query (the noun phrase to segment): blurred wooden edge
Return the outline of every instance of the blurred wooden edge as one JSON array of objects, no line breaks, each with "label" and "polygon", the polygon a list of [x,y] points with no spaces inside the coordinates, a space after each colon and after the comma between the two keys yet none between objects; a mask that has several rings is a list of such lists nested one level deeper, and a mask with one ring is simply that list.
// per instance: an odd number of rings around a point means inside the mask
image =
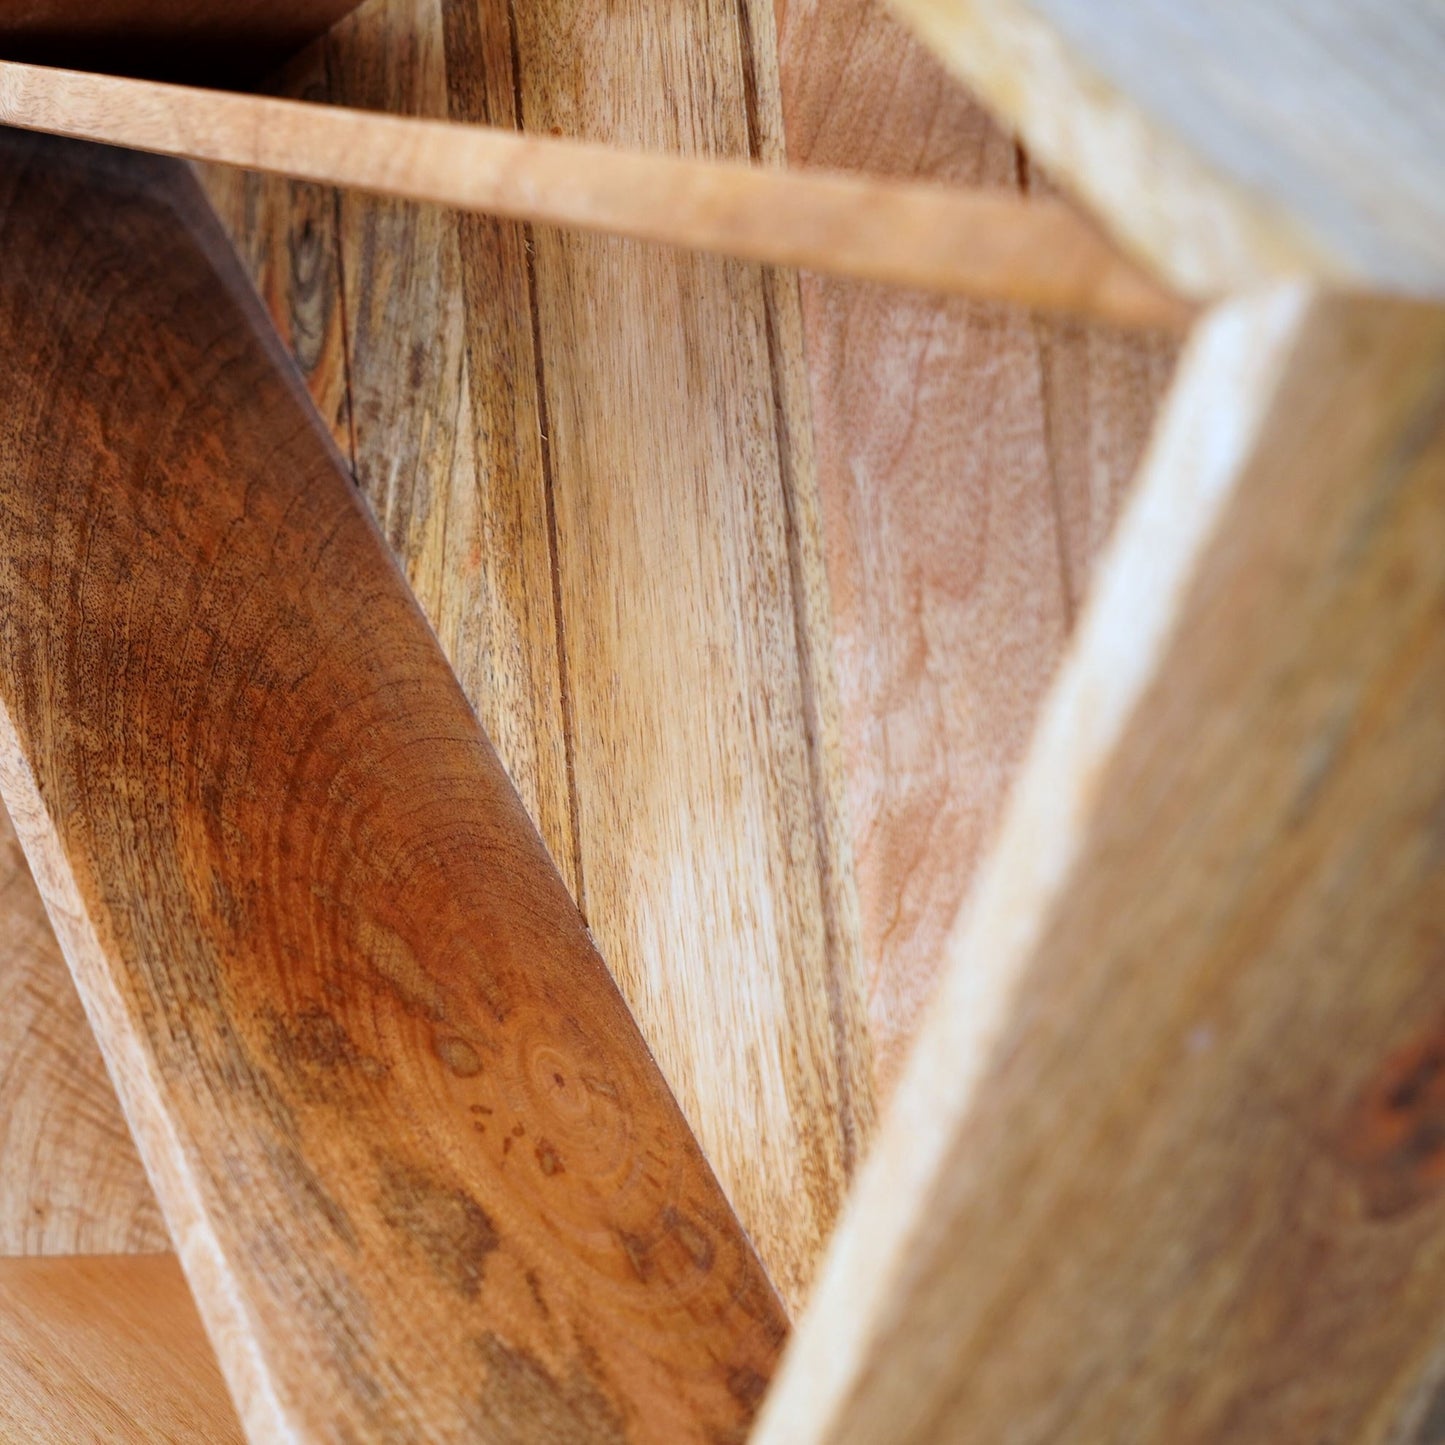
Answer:
[{"label": "blurred wooden edge", "polygon": [[1292,1439],[1319,1432],[1397,1439],[1430,1401],[1445,1322],[1444,1100],[1437,1084],[1445,1004],[1438,949],[1445,903],[1445,738],[1438,707],[1445,690],[1445,579],[1445,310],[1292,288],[1218,308],[1196,332],[1021,776],[1002,833],[956,934],[942,987],[837,1233],[756,1435],[759,1445],[885,1445],[958,1439],[1199,1441]]}]

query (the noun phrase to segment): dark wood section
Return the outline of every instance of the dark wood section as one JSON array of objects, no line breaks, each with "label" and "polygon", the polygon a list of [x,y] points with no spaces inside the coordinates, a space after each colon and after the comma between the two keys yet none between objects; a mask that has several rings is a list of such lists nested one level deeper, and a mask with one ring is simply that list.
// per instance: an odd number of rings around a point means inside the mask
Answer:
[{"label": "dark wood section", "polygon": [[251,1437],[318,1440],[736,1440],[743,1436],[785,1334],[782,1310],[672,1099],[578,914],[229,249],[182,165],[9,134],[0,139],[0,460],[0,776]]},{"label": "dark wood section", "polygon": [[0,58],[185,81],[253,79],[295,52],[357,6],[358,0],[149,0],[0,0]]}]

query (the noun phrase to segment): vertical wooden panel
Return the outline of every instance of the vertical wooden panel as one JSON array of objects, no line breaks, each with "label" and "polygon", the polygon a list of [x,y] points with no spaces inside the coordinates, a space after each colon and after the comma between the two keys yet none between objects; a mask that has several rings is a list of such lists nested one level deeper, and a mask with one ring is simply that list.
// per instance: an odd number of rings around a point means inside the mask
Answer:
[{"label": "vertical wooden panel", "polygon": [[[579,822],[587,915],[658,1055],[785,1296],[800,1301],[840,1203],[872,1109],[854,951],[822,816],[834,806],[814,750],[800,649],[817,649],[796,597],[811,585],[787,487],[810,484],[787,454],[799,419],[781,412],[767,290],[758,269],[604,238],[538,232],[536,283],[556,495],[558,572],[569,659]],[[734,0],[665,8],[638,0],[597,11],[548,1],[516,8],[523,123],[582,137],[708,154],[747,155],[752,147],[747,90],[754,68]]]},{"label": "vertical wooden panel", "polygon": [[[937,982],[943,946],[991,838],[1092,565],[1143,445],[1174,350],[1171,342],[1029,317],[1020,312],[808,276],[803,283],[808,357],[835,620],[869,1003],[880,1089],[890,1090]],[[931,179],[952,185],[1015,188],[1028,170],[1012,143],[875,0],[791,0],[781,10],[781,71],[788,154],[796,162]]]},{"label": "vertical wooden panel", "polygon": [[[330,188],[214,165],[196,164],[197,175],[257,285],[278,332],[299,367],[319,411],[343,456],[354,466],[353,444],[337,224],[338,194]],[[326,42],[323,37],[297,56],[272,79],[270,89],[296,99],[323,100],[327,97]]]},{"label": "vertical wooden panel", "polygon": [[69,973],[5,810],[0,804],[0,1256],[140,1252],[167,1249],[169,1240]]}]

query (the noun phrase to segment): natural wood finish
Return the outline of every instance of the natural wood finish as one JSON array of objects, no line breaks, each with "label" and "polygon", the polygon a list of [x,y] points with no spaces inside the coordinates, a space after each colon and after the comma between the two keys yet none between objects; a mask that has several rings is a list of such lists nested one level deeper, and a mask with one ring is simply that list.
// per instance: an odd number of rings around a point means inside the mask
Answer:
[{"label": "natural wood finish", "polygon": [[1392,291],[1445,297],[1445,99],[1438,80],[1445,69],[1445,23],[1436,0],[1214,0],[1203,7],[1166,0],[892,0],[896,7],[993,110],[1018,129],[1033,154],[1084,197],[1114,232],[1189,295],[1228,292],[1296,273]]},{"label": "natural wood finish", "polygon": [[260,73],[326,30],[359,2],[355,0],[166,0],[9,0],[0,7],[0,56],[11,59],[197,80],[202,77],[241,78]]},{"label": "natural wood finish", "polygon": [[0,1259],[0,1437],[27,1445],[78,1445],[84,1441],[110,1445],[197,1445],[240,1445],[241,1430],[176,1257],[155,1254],[42,1260]]},{"label": "natural wood finish", "polygon": [[1323,299],[1292,289],[1220,310],[1193,344],[1036,741],[968,922],[951,949],[944,991],[912,1057],[757,1436],[762,1445],[978,1439],[1165,1442],[1409,1438],[1429,1409],[1442,1343],[1445,1231],[1439,1078],[1445,983],[1439,964],[1444,883],[1445,743],[1438,706],[1445,687],[1445,311],[1372,300]]},{"label": "natural wood finish", "polygon": [[[347,285],[336,297],[349,339],[357,478],[459,678],[576,899],[580,899],[580,868],[570,795],[561,639],[556,616],[544,416],[538,399],[527,251],[522,226],[503,220],[347,193],[335,195],[337,266]],[[447,73],[439,14],[432,8],[371,5],[328,47],[338,83],[326,93],[405,113],[448,115]],[[469,84],[488,87],[481,113],[512,104],[510,52],[493,45],[467,65]],[[285,264],[286,248],[276,248],[272,267]]]},{"label": "natural wood finish", "polygon": [[4,139],[0,187],[0,502],[7,518],[0,578],[0,778],[250,1437],[261,1439],[443,1440],[469,1438],[737,1439],[747,1426],[785,1331],[784,1315],[542,847],[184,166],[15,134]]},{"label": "natural wood finish", "polygon": [[168,1238],[85,1016],[7,815],[0,806],[0,1256],[159,1251],[168,1248]]},{"label": "natural wood finish", "polygon": [[[800,1303],[872,1122],[872,1097],[831,695],[830,645],[793,277],[370,198],[351,192],[339,198],[359,477],[477,706],[497,738],[660,1064],[761,1256],[790,1303]],[[576,97],[568,125],[629,143],[671,144],[700,133],[722,154],[747,147],[743,76],[701,64],[702,47],[730,34],[729,22],[670,40],[666,57],[636,42],[651,23],[640,4],[609,51],[610,81],[592,65],[591,34],[550,16],[547,32],[520,35],[523,108]],[[516,115],[507,5],[397,0],[361,10],[332,39],[333,99],[509,125]],[[655,94],[664,80],[689,103],[676,129],[630,132],[629,98]],[[555,553],[516,546],[490,518],[513,510],[529,526],[548,523]],[[537,644],[530,672],[488,618],[511,615]],[[555,627],[554,693],[545,686],[542,635]],[[758,150],[770,162],[782,151],[775,137]],[[529,123],[545,129],[552,113],[527,111]],[[285,270],[279,250],[263,274]]]},{"label": "natural wood finish", "polygon": [[466,126],[94,74],[0,62],[0,121],[12,125],[516,218],[586,228],[766,262],[1111,318],[1132,325],[1185,325],[1192,312],[1125,260],[1068,206],[903,183],[708,161],[479,126]]},{"label": "natural wood finish", "polygon": [[[976,867],[993,837],[1046,687],[1055,672],[1096,555],[1136,466],[1174,354],[1173,337],[1111,330],[805,275],[802,290],[839,671],[875,1070],[882,1095],[891,1090],[941,973],[946,939],[966,901]],[[789,153],[796,162],[1007,192],[1041,183],[1013,145],[878,0],[793,0],[780,10],[782,88]]]},{"label": "natural wood finish", "polygon": [[[196,173],[258,288],[276,329],[293,358],[340,452],[355,466],[353,428],[337,234],[338,195],[332,188],[234,167],[196,163]],[[325,36],[266,80],[288,96],[320,102],[327,94]],[[510,767],[503,742],[492,729],[492,720],[482,713],[482,721]]]},{"label": "natural wood finish", "polygon": [[[795,279],[702,255],[658,251],[619,240],[539,228],[533,233],[536,302],[557,525],[559,597],[565,635],[586,913],[639,1021],[785,1300],[800,1307],[874,1121],[871,1075],[858,967],[856,921],[831,744],[831,667],[804,380],[793,368],[801,350]],[[765,28],[759,15],[743,33],[733,4],[676,11],[659,33],[656,4],[637,0],[581,15],[569,0],[515,6],[521,119],[527,128],[664,151],[771,160]]]}]

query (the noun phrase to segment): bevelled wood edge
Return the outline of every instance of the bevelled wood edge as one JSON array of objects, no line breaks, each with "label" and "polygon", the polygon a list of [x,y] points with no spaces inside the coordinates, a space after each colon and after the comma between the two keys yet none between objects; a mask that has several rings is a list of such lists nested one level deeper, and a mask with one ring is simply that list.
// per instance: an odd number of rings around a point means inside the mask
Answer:
[{"label": "bevelled wood edge", "polygon": [[79,986],[227,1379],[252,1438],[717,1440],[742,1438],[786,1333],[783,1310],[688,1131],[552,865],[184,166],[13,133],[0,139],[0,506],[7,521],[0,542],[0,783]]},{"label": "bevelled wood edge", "polygon": [[964,1439],[1184,1442],[1409,1437],[1439,1383],[1445,1244],[1442,1087],[1445,741],[1438,708],[1445,689],[1445,310],[1289,289],[1214,312],[1192,343],[1019,782],[1000,840],[949,953],[944,983],[832,1246],[757,1435],[760,1445],[880,1445]]}]

